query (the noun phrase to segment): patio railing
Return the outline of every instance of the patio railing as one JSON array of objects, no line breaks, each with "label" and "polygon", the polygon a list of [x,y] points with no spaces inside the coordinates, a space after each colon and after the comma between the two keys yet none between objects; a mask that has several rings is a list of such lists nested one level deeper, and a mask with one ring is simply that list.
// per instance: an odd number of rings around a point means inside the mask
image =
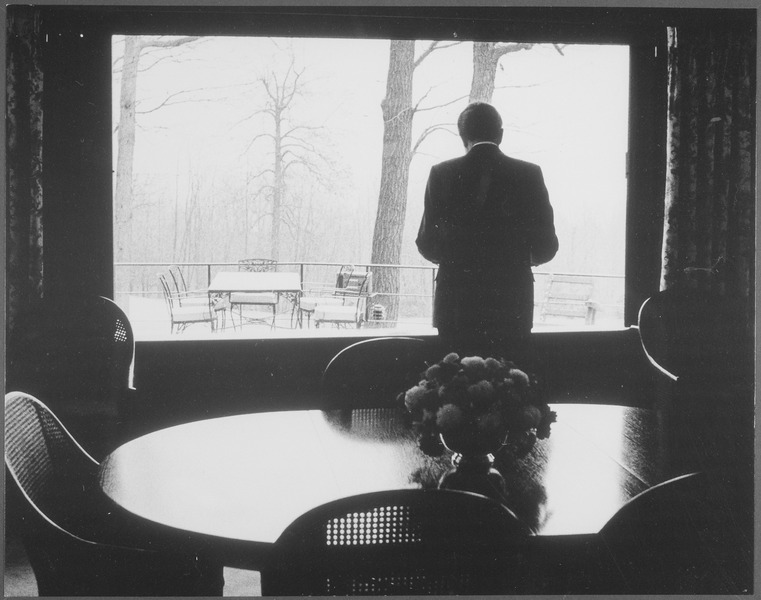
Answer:
[{"label": "patio railing", "polygon": [[[597,328],[617,328],[623,326],[624,277],[620,275],[559,272],[535,270],[535,329],[544,327]],[[138,263],[115,263],[115,300],[128,314],[139,339],[142,333],[154,338],[162,330],[167,336],[169,331],[168,316],[157,274],[165,271],[173,264],[182,268],[190,289],[205,290],[216,273],[238,269],[238,262],[188,262],[184,263],[140,262]],[[400,269],[400,282],[398,318],[395,322],[376,322],[374,326],[431,330],[432,311],[437,267],[433,265],[396,265],[369,263],[353,263],[356,270]],[[586,282],[591,292],[589,299],[593,308],[592,319],[579,319],[570,314],[550,316],[545,308],[549,299],[549,282],[561,277],[571,281]],[[345,263],[331,262],[284,262],[278,262],[278,270],[298,272],[304,290],[333,285],[338,269]],[[278,329],[291,329],[290,315],[284,306]],[[267,336],[266,328],[259,327],[255,332],[249,330],[249,335]]]}]

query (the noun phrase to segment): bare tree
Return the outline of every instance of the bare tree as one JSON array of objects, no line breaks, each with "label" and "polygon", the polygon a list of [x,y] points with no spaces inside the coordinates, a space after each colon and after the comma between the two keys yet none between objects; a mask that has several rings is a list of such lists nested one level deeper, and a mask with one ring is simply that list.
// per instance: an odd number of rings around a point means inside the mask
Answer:
[{"label": "bare tree", "polygon": [[[451,43],[433,42],[415,59],[415,40],[392,40],[390,44],[389,65],[385,98],[381,104],[384,124],[382,161],[379,197],[372,244],[371,263],[397,265],[401,256],[403,230],[406,216],[409,169],[413,154],[412,143],[412,129],[413,117],[420,107],[413,105],[413,77],[415,69],[434,51],[451,46]],[[398,315],[400,283],[399,268],[376,268],[373,284],[378,300],[387,307],[387,319],[394,321]],[[434,129],[429,129],[424,135],[431,133]]]},{"label": "bare tree", "polygon": [[327,161],[307,134],[321,129],[320,127],[297,124],[291,117],[292,110],[303,93],[305,85],[302,79],[303,71],[295,68],[293,56],[290,65],[282,75],[274,71],[259,80],[266,96],[264,108],[250,115],[265,114],[270,122],[270,130],[257,134],[251,139],[249,147],[260,139],[268,139],[272,146],[271,154],[272,162],[255,174],[252,179],[262,179],[263,183],[253,191],[255,197],[262,196],[266,198],[269,205],[268,213],[260,214],[259,219],[266,214],[271,218],[271,258],[279,261],[281,242],[281,225],[293,223],[288,210],[288,177],[298,169],[305,170],[316,180],[322,180],[324,176],[315,165],[319,162],[327,165]]},{"label": "bare tree", "polygon": [[[469,102],[491,102],[493,97],[497,70],[500,66],[500,61],[505,55],[522,51],[530,50],[536,45],[532,43],[502,42],[473,42],[473,72]],[[554,48],[562,55],[562,46],[554,43]]]},{"label": "bare tree", "polygon": [[[202,39],[197,36],[186,36],[168,39],[161,36],[125,36],[124,54],[122,58],[119,120],[117,128],[118,142],[115,193],[115,256],[117,260],[125,258],[132,236],[131,225],[132,221],[133,171],[137,106],[137,84],[141,56],[148,49],[175,48]],[[166,57],[160,55],[144,68],[151,68]]]}]

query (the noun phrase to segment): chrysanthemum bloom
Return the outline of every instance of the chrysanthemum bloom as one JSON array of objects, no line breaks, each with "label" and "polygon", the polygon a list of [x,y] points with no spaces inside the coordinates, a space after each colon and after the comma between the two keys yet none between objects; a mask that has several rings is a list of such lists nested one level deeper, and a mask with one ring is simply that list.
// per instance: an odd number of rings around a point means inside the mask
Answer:
[{"label": "chrysanthemum bloom", "polygon": [[436,424],[443,433],[457,428],[463,422],[463,413],[461,409],[453,404],[444,404],[439,410],[436,416]]},{"label": "chrysanthemum bloom", "polygon": [[427,391],[424,387],[416,386],[409,389],[405,394],[404,402],[406,407],[408,411],[412,412],[418,409],[420,402]]}]

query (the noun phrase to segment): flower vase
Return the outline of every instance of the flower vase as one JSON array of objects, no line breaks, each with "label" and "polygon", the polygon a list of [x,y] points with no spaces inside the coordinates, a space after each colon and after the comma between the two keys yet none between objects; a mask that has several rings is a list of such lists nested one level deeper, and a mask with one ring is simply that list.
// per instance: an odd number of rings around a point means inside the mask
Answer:
[{"label": "flower vase", "polygon": [[453,452],[452,459],[453,468],[446,472],[439,481],[439,488],[472,492],[484,495],[503,503],[507,501],[508,493],[505,480],[501,473],[493,467],[494,459],[494,453],[501,447],[507,432],[497,432],[493,435],[474,435],[475,432],[461,431],[440,434],[441,440],[445,447]]}]

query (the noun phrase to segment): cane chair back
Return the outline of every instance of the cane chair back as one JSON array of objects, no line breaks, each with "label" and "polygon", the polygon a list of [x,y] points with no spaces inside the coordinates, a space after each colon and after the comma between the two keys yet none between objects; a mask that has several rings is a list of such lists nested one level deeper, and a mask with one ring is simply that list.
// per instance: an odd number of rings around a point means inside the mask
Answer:
[{"label": "cane chair back", "polygon": [[6,515],[20,534],[35,576],[40,596],[222,595],[221,567],[201,557],[145,550],[157,541],[156,537],[143,545],[121,542],[140,530],[140,525],[121,514],[99,489],[97,478],[98,463],[81,447],[52,412],[39,400],[22,392],[11,392],[5,395],[5,462],[8,481]]},{"label": "cane chair back", "polygon": [[423,339],[408,337],[383,337],[359,341],[346,347],[335,355],[325,368],[322,378],[322,391],[324,406],[328,408],[341,408],[382,407],[392,405],[397,395],[418,382],[428,365],[429,349]]},{"label": "cane chair back", "polygon": [[86,446],[91,454],[99,456],[112,449],[119,436],[125,414],[134,404],[133,374],[135,341],[132,327],[125,312],[110,299],[94,296],[85,298],[73,304],[61,304],[48,299],[28,308],[20,317],[8,345],[8,362],[7,389],[23,389],[29,393],[45,398],[68,427]]},{"label": "cane chair back", "polygon": [[483,496],[466,492],[438,490],[406,489],[363,494],[333,501],[309,511],[294,521],[276,542],[276,560],[261,573],[263,595],[505,594],[513,591],[530,531],[504,506]]}]

